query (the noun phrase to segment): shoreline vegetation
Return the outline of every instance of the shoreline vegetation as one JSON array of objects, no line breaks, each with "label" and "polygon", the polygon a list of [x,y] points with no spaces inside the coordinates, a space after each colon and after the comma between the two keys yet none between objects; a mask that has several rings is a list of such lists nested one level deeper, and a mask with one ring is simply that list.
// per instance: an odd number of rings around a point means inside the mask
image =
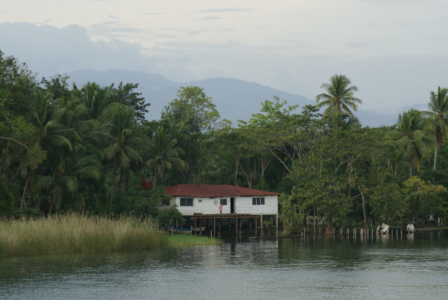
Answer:
[{"label": "shoreline vegetation", "polygon": [[0,257],[42,254],[52,254],[86,252],[105,252],[150,249],[185,246],[202,245],[211,245],[220,244],[220,240],[194,236],[172,236],[157,232],[157,226],[150,219],[142,220],[137,218],[124,216],[117,219],[113,219],[102,216],[89,216],[73,214],[58,215],[47,218],[13,220],[0,222]]},{"label": "shoreline vegetation", "polygon": [[[322,93],[315,96],[316,105],[299,106],[276,97],[262,102],[260,107],[253,107],[252,118],[234,123],[221,118],[216,105],[203,88],[196,86],[180,87],[174,100],[166,104],[158,119],[145,120],[151,104],[138,91],[139,83],[124,82],[102,86],[93,82],[71,86],[69,77],[57,74],[51,78],[40,78],[14,56],[6,56],[0,49],[0,219],[16,219],[57,215],[69,212],[100,216],[130,215],[143,219],[157,220],[158,224],[168,224],[173,221],[185,222],[177,209],[160,210],[158,205],[171,201],[163,188],[180,184],[231,185],[279,193],[278,220],[284,236],[293,235],[309,224],[324,226],[326,234],[332,234],[335,229],[361,223],[366,233],[371,224],[399,224],[402,228],[415,223],[417,228],[432,223],[442,224],[448,217],[448,88],[439,87],[428,94],[428,111],[422,111],[412,108],[397,115],[397,123],[391,126],[371,127],[363,126],[355,116],[363,101],[355,96],[359,88],[344,74],[335,74],[321,85]],[[77,235],[68,239],[56,230],[54,234],[61,234],[58,247],[90,251],[98,247],[110,250],[159,247],[156,241],[126,241],[134,237],[118,235],[124,226],[112,237],[107,228],[99,246],[93,246],[96,238],[82,237],[87,244],[81,244]],[[37,233],[27,238],[45,251],[48,246],[37,237],[55,238],[49,233]],[[264,223],[268,228],[275,224],[269,218]],[[47,230],[42,221],[35,226]],[[33,252],[19,247],[17,251]]]}]

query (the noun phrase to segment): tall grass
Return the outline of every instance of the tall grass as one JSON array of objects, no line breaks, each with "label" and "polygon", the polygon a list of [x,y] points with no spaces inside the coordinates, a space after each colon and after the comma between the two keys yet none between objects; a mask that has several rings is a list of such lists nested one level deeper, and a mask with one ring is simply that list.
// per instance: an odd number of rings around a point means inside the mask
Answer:
[{"label": "tall grass", "polygon": [[182,246],[208,245],[213,245],[220,244],[223,242],[220,240],[215,238],[211,238],[204,236],[187,235],[179,234],[175,234],[177,235],[172,235],[168,237],[169,246],[173,247]]},{"label": "tall grass", "polygon": [[148,249],[168,246],[168,236],[158,233],[151,221],[125,217],[115,220],[104,217],[91,217],[73,214],[68,214],[45,218],[41,218],[33,220],[15,220],[0,222],[0,256],[26,255],[50,253],[63,253],[93,251],[113,251],[143,249]]}]

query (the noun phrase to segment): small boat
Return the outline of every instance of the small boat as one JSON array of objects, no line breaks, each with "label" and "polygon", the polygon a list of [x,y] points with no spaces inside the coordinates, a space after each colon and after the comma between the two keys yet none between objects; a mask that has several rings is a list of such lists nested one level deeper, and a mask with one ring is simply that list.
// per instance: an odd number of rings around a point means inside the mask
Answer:
[{"label": "small boat", "polygon": [[198,232],[203,232],[205,229],[205,227],[198,227],[196,228],[192,228],[193,231]]},{"label": "small boat", "polygon": [[165,227],[167,228],[166,229],[171,232],[186,234],[191,234],[193,230],[194,231],[204,231],[205,229],[205,227],[197,228],[191,228],[185,227],[183,228],[179,226],[177,227],[170,225]]}]

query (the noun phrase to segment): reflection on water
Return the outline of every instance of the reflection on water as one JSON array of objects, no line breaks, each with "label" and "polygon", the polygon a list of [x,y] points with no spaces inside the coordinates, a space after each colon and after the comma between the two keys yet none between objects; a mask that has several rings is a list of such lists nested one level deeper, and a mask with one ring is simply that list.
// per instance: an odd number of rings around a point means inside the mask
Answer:
[{"label": "reflection on water", "polygon": [[269,239],[254,241],[244,239],[236,241],[234,236],[222,237],[230,241],[218,246],[192,247],[154,251],[117,252],[108,254],[92,253],[5,258],[0,258],[0,299],[182,299],[186,298],[203,299],[290,299],[305,298],[348,299],[371,298],[398,299],[445,298],[448,291],[448,233],[432,232],[413,235],[381,237],[328,237],[310,235],[303,239]]}]

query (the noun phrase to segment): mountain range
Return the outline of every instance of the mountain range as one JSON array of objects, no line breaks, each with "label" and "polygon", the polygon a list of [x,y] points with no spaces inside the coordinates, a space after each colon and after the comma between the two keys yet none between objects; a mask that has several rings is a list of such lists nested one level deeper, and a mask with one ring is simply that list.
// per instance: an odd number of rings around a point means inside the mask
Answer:
[{"label": "mountain range", "polygon": [[[146,117],[148,120],[159,119],[164,106],[177,97],[177,92],[180,87],[191,86],[197,86],[203,88],[206,95],[211,98],[222,118],[228,119],[235,124],[238,120],[249,120],[252,114],[258,113],[261,109],[261,103],[265,100],[273,100],[274,95],[278,97],[282,100],[287,100],[289,105],[299,105],[299,112],[303,106],[309,104],[314,105],[317,103],[300,95],[285,92],[255,83],[229,78],[215,78],[198,81],[186,82],[176,82],[159,75],[133,71],[121,70],[116,70],[98,71],[90,69],[84,69],[68,73],[70,84],[75,83],[79,88],[88,81],[93,82],[103,86],[109,85],[113,83],[117,86],[120,82],[127,83],[138,83],[139,87],[137,91],[141,93],[147,102],[152,103],[149,108],[149,112]],[[393,125],[397,119],[397,114],[387,114],[363,110],[357,110],[356,115],[360,121],[364,126],[377,127],[383,125]]]}]

